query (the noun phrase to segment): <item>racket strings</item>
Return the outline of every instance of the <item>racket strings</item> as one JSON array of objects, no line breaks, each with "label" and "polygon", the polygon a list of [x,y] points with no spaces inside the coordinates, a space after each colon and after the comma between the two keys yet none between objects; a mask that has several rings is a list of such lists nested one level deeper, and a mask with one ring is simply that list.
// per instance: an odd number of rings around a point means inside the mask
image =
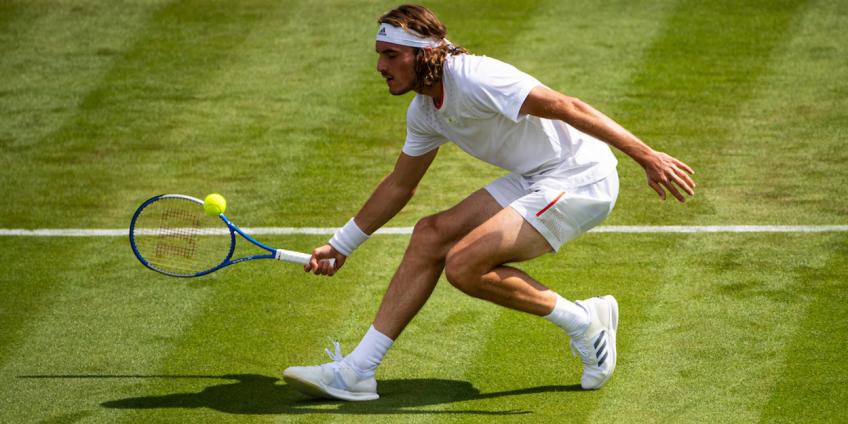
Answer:
[{"label": "racket strings", "polygon": [[[193,258],[197,252],[197,237],[199,233],[200,221],[197,216],[183,209],[171,206],[163,209],[160,217],[159,236],[159,241],[156,245],[156,251],[157,257],[177,257],[187,259]],[[168,242],[170,238],[174,238],[173,242]]]},{"label": "racket strings", "polygon": [[133,233],[134,240],[139,253],[151,266],[166,273],[176,275],[192,275],[213,268],[221,263],[228,255],[232,242],[228,228],[218,217],[206,215],[201,204],[188,199],[178,198],[163,198],[146,206],[137,218]]}]

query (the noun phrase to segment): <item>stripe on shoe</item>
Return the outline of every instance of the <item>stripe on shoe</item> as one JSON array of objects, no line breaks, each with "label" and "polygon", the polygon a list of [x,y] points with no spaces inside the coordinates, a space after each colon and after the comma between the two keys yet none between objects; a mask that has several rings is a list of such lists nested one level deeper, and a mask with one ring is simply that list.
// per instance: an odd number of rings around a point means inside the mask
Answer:
[{"label": "stripe on shoe", "polygon": [[605,354],[600,358],[598,362],[598,366],[600,366],[604,363],[606,358],[607,358],[607,353],[603,353]]},{"label": "stripe on shoe", "polygon": [[596,357],[598,360],[597,365],[600,366],[604,363],[608,355],[605,349],[607,345],[607,342],[605,337],[606,333],[603,329],[596,339],[593,345],[595,349]]},{"label": "stripe on shoe", "polygon": [[605,330],[602,330],[601,332],[596,339],[596,340],[594,343],[594,348],[596,348],[597,349],[599,344],[603,338],[605,334]]}]

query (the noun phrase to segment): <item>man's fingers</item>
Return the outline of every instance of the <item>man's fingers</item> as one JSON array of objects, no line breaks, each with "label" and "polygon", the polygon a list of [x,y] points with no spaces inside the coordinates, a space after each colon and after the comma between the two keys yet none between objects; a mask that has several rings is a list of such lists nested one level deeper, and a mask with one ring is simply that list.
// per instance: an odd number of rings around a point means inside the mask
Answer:
[{"label": "man's fingers", "polygon": [[331,276],[335,274],[336,270],[334,264],[334,262],[329,259],[324,259],[321,264],[325,267],[326,271],[326,275]]},{"label": "man's fingers", "polygon": [[683,169],[689,174],[694,174],[694,170],[685,163],[677,159],[674,159],[675,165]]},{"label": "man's fingers", "polygon": [[672,176],[672,180],[679,186],[688,194],[691,196],[695,195],[693,190],[694,182],[685,174],[676,169],[677,173]]},{"label": "man's fingers", "polygon": [[326,245],[313,250],[308,262],[304,267],[304,272],[310,272],[316,275],[323,275],[332,276],[339,270],[347,257],[341,255],[328,245]]},{"label": "man's fingers", "polygon": [[695,196],[695,181],[687,175],[685,174],[677,174],[675,177],[675,181],[677,181],[677,184],[681,186],[691,196]]},{"label": "man's fingers", "polygon": [[304,265],[304,271],[313,273],[316,275],[325,275],[332,276],[340,269],[342,261],[335,258],[324,259],[320,259],[316,256],[312,256],[307,264]]},{"label": "man's fingers", "polygon": [[649,179],[648,183],[650,187],[654,189],[658,194],[662,200],[666,200],[666,196],[665,192],[659,184],[654,181]]},{"label": "man's fingers", "polygon": [[679,181],[683,183],[682,185],[689,195],[694,195],[694,189],[696,186],[696,184],[692,178],[687,174],[683,172],[678,169],[676,172],[676,177]]},{"label": "man's fingers", "polygon": [[685,197],[678,191],[677,187],[673,184],[671,180],[669,180],[663,183],[668,190],[678,201],[682,203],[685,202]]},{"label": "man's fingers", "polygon": [[648,183],[659,195],[662,200],[666,200],[665,190],[667,190],[681,203],[685,201],[685,196],[680,192],[682,191],[691,196],[694,196],[695,181],[690,177],[695,171],[685,163],[675,158],[663,153],[657,153],[657,162],[652,165],[645,168],[648,178]]},{"label": "man's fingers", "polygon": [[313,255],[310,260],[309,267],[308,271],[312,271],[316,275],[324,275],[323,264],[324,260],[319,260],[317,256]]},{"label": "man's fingers", "polygon": [[317,267],[318,263],[317,260],[314,255],[313,255],[308,263],[304,265],[304,270],[305,272],[309,272],[313,270]]}]

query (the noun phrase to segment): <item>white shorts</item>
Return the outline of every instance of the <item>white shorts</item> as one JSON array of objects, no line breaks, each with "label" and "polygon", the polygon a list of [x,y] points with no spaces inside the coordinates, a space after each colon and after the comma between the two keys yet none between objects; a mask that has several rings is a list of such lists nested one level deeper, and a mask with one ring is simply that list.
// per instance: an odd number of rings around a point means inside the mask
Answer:
[{"label": "white shorts", "polygon": [[520,175],[512,174],[499,178],[485,187],[502,207],[511,206],[546,239],[554,251],[558,251],[563,244],[575,238],[601,223],[611,212],[615,204],[619,189],[618,173],[614,170],[609,176],[597,182],[575,188],[563,189],[555,178],[542,179],[531,183],[528,179]]}]

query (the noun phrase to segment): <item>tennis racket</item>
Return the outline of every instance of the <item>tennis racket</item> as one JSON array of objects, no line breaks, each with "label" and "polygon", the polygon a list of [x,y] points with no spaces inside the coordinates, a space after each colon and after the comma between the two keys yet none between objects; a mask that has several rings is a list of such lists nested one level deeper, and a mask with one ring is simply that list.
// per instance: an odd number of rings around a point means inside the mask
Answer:
[{"label": "tennis racket", "polygon": [[[206,215],[202,200],[189,196],[177,194],[164,194],[147,199],[136,211],[130,225],[130,241],[133,252],[140,262],[148,268],[166,275],[178,277],[196,277],[208,274],[230,265],[256,259],[274,259],[286,262],[304,265],[309,262],[311,255],[304,253],[270,247],[254,239],[234,224],[222,213],[216,216]],[[237,234],[269,253],[233,259]]]}]

